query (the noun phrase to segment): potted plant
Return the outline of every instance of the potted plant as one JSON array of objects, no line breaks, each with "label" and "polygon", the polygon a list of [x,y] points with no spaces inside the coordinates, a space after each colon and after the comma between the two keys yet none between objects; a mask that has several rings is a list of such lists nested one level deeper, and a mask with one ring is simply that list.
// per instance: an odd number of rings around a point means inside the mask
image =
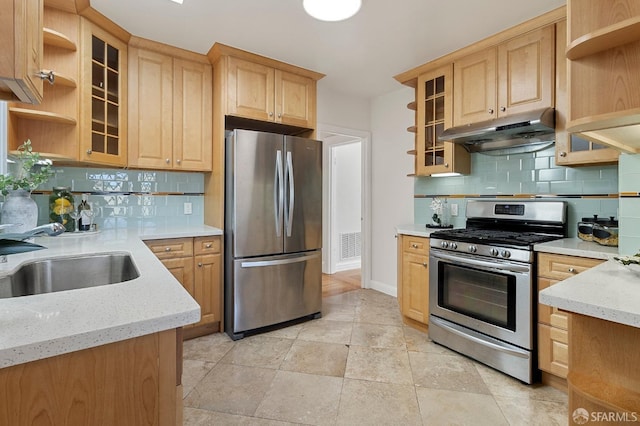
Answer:
[{"label": "potted plant", "polygon": [[0,176],[0,191],[6,197],[2,207],[2,216],[0,222],[4,224],[14,224],[13,232],[23,232],[37,226],[38,210],[36,203],[30,196],[31,191],[47,181],[52,175],[51,165],[41,160],[39,153],[33,151],[30,139],[18,147],[18,153],[13,158],[14,163],[11,172]]}]

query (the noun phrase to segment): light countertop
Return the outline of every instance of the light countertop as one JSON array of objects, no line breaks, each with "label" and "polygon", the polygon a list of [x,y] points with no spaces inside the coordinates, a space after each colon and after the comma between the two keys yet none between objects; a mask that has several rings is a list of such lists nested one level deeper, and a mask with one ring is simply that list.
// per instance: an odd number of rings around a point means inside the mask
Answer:
[{"label": "light countertop", "polygon": [[396,230],[397,234],[424,237],[429,237],[431,233],[442,229],[434,228],[429,228],[424,224],[404,224],[396,226]]},{"label": "light countertop", "polygon": [[534,246],[534,251],[556,254],[568,255],[607,260],[614,256],[618,256],[618,247],[604,246],[594,242],[586,241],[576,238],[566,238],[538,244]]},{"label": "light countertop", "polygon": [[539,296],[540,303],[560,308],[568,311],[618,323],[640,328],[640,267],[636,265],[624,266],[613,260],[610,260],[579,274],[540,291]]},{"label": "light countertop", "polygon": [[[0,265],[0,275],[8,274],[15,270],[23,263],[45,258],[112,252],[125,252],[131,255],[140,274],[139,278],[126,282],[95,287],[28,296],[0,299],[0,368],[97,346],[178,327],[197,322],[200,318],[200,307],[182,286],[147,247],[142,240],[154,239],[222,235],[221,229],[204,226],[164,228],[107,230],[85,235],[65,234],[55,237],[37,237],[34,242],[43,245],[48,249],[7,256],[8,262]],[[73,281],[73,271],[69,270],[69,279]]]}]

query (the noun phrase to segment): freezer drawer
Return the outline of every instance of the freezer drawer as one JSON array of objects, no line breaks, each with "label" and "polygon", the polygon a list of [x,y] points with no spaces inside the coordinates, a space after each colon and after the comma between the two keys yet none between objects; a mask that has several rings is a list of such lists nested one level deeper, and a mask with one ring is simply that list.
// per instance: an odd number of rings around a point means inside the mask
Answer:
[{"label": "freezer drawer", "polygon": [[228,332],[233,339],[243,337],[243,332],[288,321],[321,312],[322,299],[321,266],[321,250],[302,253],[234,260],[232,281],[226,286],[231,292],[227,305],[227,314],[231,314],[227,321]]}]

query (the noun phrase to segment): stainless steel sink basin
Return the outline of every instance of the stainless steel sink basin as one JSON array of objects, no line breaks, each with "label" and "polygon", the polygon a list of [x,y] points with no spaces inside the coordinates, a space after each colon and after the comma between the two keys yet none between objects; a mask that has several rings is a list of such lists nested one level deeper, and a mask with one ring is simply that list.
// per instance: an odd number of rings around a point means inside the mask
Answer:
[{"label": "stainless steel sink basin", "polygon": [[139,273],[130,255],[126,253],[105,253],[100,254],[44,259],[25,263],[14,273],[0,277],[0,298],[6,298],[77,289],[118,283],[128,281],[139,277]]}]

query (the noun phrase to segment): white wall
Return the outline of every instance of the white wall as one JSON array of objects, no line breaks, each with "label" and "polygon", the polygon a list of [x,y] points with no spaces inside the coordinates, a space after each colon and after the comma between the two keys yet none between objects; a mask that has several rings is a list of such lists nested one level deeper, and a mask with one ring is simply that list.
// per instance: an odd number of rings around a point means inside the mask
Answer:
[{"label": "white wall", "polygon": [[402,88],[398,90],[373,99],[371,116],[372,146],[372,258],[371,287],[392,295],[397,295],[397,248],[395,229],[396,225],[413,223],[413,178],[406,176],[414,170],[413,157],[406,152],[414,148],[414,135],[405,130],[415,121],[414,112],[406,108],[406,105],[414,100],[414,91],[410,88]]},{"label": "white wall", "polygon": [[336,198],[336,219],[337,217],[336,229],[338,234],[344,233],[357,232],[361,231],[361,143],[357,142],[338,146],[334,148],[335,152]]},{"label": "white wall", "polygon": [[328,90],[323,88],[323,80],[318,81],[317,100],[317,122],[330,125],[352,129],[370,131],[371,127],[371,117],[370,112],[371,104],[369,100],[365,99],[357,98]]}]

